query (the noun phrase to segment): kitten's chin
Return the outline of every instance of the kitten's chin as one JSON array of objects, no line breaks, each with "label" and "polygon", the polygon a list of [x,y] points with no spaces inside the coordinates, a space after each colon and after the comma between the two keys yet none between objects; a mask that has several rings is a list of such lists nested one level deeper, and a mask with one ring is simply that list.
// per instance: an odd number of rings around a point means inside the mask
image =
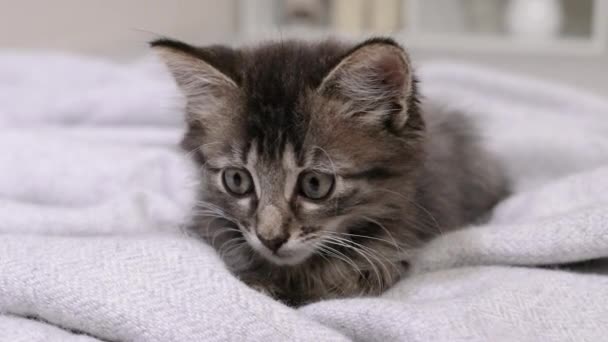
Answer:
[{"label": "kitten's chin", "polygon": [[299,264],[303,262],[310,257],[310,252],[301,252],[297,253],[289,252],[279,252],[275,254],[270,251],[266,249],[260,248],[255,248],[256,252],[268,261],[276,265],[281,266],[294,266]]},{"label": "kitten's chin", "polygon": [[300,256],[280,257],[272,255],[271,255],[269,256],[263,256],[270,262],[279,266],[295,266],[302,263],[303,262],[309,257],[307,256]]}]

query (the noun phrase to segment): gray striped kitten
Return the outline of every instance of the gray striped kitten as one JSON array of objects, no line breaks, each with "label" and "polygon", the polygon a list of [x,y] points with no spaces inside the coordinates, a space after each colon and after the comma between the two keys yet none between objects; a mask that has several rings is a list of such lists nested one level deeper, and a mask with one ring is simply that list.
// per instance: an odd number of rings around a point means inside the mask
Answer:
[{"label": "gray striped kitten", "polygon": [[151,44],[165,62],[187,99],[187,130],[181,146],[200,162],[200,200],[194,213],[191,228],[216,248],[234,274],[247,283],[291,305],[299,305],[319,299],[379,294],[406,274],[413,251],[431,237],[472,222],[488,212],[508,191],[500,166],[478,147],[466,119],[457,113],[446,113],[419,99],[412,67],[405,51],[391,39],[377,38],[354,45],[330,41],[315,43],[286,41],[239,49],[217,46],[199,48],[171,40],[158,40]]}]

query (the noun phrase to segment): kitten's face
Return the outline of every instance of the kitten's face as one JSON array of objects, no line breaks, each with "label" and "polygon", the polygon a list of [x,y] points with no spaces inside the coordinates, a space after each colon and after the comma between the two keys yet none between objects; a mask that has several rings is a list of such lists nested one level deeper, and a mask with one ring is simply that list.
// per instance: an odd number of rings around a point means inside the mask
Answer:
[{"label": "kitten's face", "polygon": [[407,158],[400,141],[373,130],[363,130],[345,122],[333,122],[322,118],[329,118],[341,105],[333,104],[328,99],[319,98],[304,100],[308,113],[312,118],[300,147],[289,139],[282,140],[271,137],[254,138],[250,140],[244,139],[247,129],[235,121],[234,133],[214,137],[195,144],[201,146],[200,151],[205,158],[204,199],[221,207],[227,216],[234,218],[248,243],[260,254],[276,264],[297,264],[308,258],[314,252],[323,248],[323,242],[349,232],[350,228],[361,221],[390,213],[395,208],[386,207],[390,202],[400,200],[383,190],[391,190],[395,175],[406,172],[397,158]]},{"label": "kitten's face", "polygon": [[[232,50],[218,47],[196,49],[173,42],[162,41],[156,45],[188,99],[188,131],[182,145],[198,157],[201,164],[203,212],[213,209],[237,227],[225,227],[227,233],[236,228],[252,249],[269,261],[278,265],[297,265],[320,251],[332,254],[332,246],[344,238],[382,234],[380,219],[403,212],[403,194],[408,192],[411,178],[419,163],[422,125],[411,100],[414,90],[407,57],[401,49],[390,41],[374,41],[352,48],[330,43],[311,45],[299,43],[284,43],[247,50]],[[222,227],[211,221],[205,222],[212,226],[213,234],[222,234]]]}]

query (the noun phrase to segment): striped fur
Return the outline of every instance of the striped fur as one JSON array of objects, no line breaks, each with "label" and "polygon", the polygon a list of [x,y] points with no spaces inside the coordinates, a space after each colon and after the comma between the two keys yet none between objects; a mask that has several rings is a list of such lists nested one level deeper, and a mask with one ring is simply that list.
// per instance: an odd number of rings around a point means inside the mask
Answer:
[{"label": "striped fur", "polygon": [[[477,146],[470,127],[463,116],[432,108],[429,103],[420,104],[410,60],[404,50],[391,39],[377,38],[353,45],[331,41],[312,43],[285,41],[235,49],[217,46],[197,48],[176,41],[162,40],[151,43],[169,68],[188,100],[186,118],[189,128],[181,145],[201,163],[201,194],[191,228],[215,247],[234,273],[249,284],[291,304],[296,305],[323,298],[379,294],[407,273],[408,260],[419,245],[431,237],[471,222],[489,210],[506,192],[506,185],[499,166]],[[321,173],[335,178],[330,194],[322,200],[307,199],[302,192],[302,177],[307,172]],[[251,175],[254,189],[248,196],[234,197],[221,180],[226,168],[239,168]]]}]

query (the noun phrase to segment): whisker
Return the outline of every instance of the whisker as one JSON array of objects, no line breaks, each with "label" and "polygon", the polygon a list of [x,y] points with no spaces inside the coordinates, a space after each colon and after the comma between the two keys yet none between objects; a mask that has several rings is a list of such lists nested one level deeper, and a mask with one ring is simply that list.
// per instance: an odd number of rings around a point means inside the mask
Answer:
[{"label": "whisker", "polygon": [[223,243],[218,250],[218,253],[222,259],[225,258],[225,252],[224,248],[232,246],[232,244],[241,244],[245,242],[245,239],[242,237],[238,237],[227,240]]},{"label": "whisker", "polygon": [[401,198],[407,201],[415,206],[424,212],[428,217],[432,219],[435,225],[435,227],[438,231],[440,235],[443,235],[443,232],[437,219],[431,214],[429,210],[425,208],[421,205],[413,200],[397,192],[387,189],[383,188],[379,188],[377,189],[372,190],[375,191],[383,191],[387,193],[392,194]]},{"label": "whisker", "polygon": [[378,221],[369,217],[365,216],[361,216],[363,219],[376,225],[385,231],[391,240],[392,240],[395,247],[395,248],[399,250],[400,249],[396,240],[389,230],[382,224]]},{"label": "whisker", "polygon": [[225,227],[221,228],[223,229],[219,229],[212,235],[212,239],[210,243],[212,245],[210,246],[215,246],[215,240],[220,236],[226,233],[233,232],[231,231],[240,232],[239,230],[233,229],[229,229]]},{"label": "whisker", "polygon": [[388,257],[369,247],[358,243],[351,240],[336,236],[336,234],[340,235],[344,233],[333,233],[332,237],[335,239],[338,239],[342,241],[342,243],[354,245],[354,248],[358,248],[357,252],[360,252],[365,254],[379,263],[385,272],[386,276],[391,276],[391,273],[386,266],[387,262],[393,269],[399,273],[399,268],[395,264],[394,260],[389,259]]},{"label": "whisker", "polygon": [[[228,249],[226,251],[224,255],[230,254],[234,254],[239,253],[240,250],[247,247],[248,246],[245,240],[242,241],[237,242],[239,243],[235,243],[235,246]],[[250,265],[253,261],[252,259],[248,259],[246,264],[244,264],[240,263],[239,267],[246,267]]]},{"label": "whisker", "polygon": [[339,238],[332,236],[323,238],[327,241],[336,245],[348,248],[352,250],[356,253],[362,256],[369,264],[372,268],[379,284],[382,283],[380,274],[378,269],[365,252],[360,249],[346,243],[345,242],[349,240]]},{"label": "whisker", "polygon": [[360,268],[352,259],[347,257],[347,256],[328,245],[323,243],[316,245],[318,249],[323,252],[328,253],[332,256],[337,258],[353,267],[353,271],[354,270],[359,273],[362,278],[364,278],[364,276]]},{"label": "whisker", "polygon": [[212,142],[204,144],[201,145],[185,153],[187,157],[192,157],[193,154],[197,153],[202,151],[205,147],[217,144],[221,144],[221,142],[217,141],[216,142]]},{"label": "whisker", "polygon": [[383,242],[392,246],[395,246],[398,250],[402,251],[402,247],[398,245],[397,245],[392,241],[376,237],[349,233],[339,233],[339,234],[351,237],[355,237],[373,240],[381,242]]}]

